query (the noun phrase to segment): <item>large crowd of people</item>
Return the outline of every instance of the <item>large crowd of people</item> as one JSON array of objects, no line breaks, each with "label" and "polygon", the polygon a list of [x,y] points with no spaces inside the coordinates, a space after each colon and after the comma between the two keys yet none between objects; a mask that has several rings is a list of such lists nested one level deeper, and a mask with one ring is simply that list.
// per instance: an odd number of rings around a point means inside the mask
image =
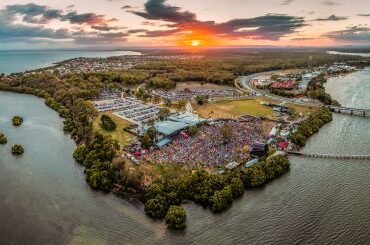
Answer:
[{"label": "large crowd of people", "polygon": [[[259,123],[255,122],[220,121],[219,121],[208,125],[201,126],[198,133],[193,137],[184,137],[181,133],[176,137],[171,144],[161,149],[152,152],[143,158],[145,160],[150,161],[176,163],[179,164],[186,164],[191,167],[202,166],[223,166],[232,161],[245,161],[249,159],[251,145],[256,142],[263,141],[264,137]],[[225,140],[222,136],[222,129],[225,125],[228,124],[229,132],[228,140]]]}]

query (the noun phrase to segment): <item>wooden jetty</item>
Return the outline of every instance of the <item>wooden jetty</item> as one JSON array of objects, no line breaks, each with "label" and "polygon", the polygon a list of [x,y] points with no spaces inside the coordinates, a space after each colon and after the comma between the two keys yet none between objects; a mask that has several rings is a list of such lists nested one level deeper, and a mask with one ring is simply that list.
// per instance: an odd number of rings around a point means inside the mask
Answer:
[{"label": "wooden jetty", "polygon": [[370,160],[370,155],[349,155],[333,154],[329,154],[311,153],[304,153],[292,151],[287,151],[288,154],[291,155],[303,157],[312,158],[319,158],[338,159],[353,159],[366,160]]},{"label": "wooden jetty", "polygon": [[370,117],[370,109],[361,109],[357,108],[343,107],[333,106],[329,106],[329,107],[332,112],[346,114],[356,116],[366,117]]}]

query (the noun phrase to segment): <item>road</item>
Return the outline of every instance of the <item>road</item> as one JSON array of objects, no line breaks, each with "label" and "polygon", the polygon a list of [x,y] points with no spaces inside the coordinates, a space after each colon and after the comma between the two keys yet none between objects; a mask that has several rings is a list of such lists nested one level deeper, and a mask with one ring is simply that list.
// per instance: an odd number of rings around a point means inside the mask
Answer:
[{"label": "road", "polygon": [[239,77],[240,84],[242,88],[252,93],[253,94],[260,95],[260,96],[272,99],[286,103],[298,105],[309,106],[318,106],[321,104],[317,103],[308,102],[298,99],[296,99],[288,98],[272,94],[269,93],[263,90],[258,89],[249,83],[252,79],[262,75],[266,75],[271,72],[264,72],[262,73],[257,73],[246,76],[243,76]]}]

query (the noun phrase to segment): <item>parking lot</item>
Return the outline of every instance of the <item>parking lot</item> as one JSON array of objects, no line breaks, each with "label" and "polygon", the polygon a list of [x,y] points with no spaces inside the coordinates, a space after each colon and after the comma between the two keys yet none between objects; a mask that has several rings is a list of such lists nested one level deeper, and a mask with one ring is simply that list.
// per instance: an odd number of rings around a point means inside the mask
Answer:
[{"label": "parking lot", "polygon": [[137,99],[133,97],[125,97],[127,98],[122,98],[103,100],[97,100],[93,102],[95,108],[100,112],[111,111],[115,111],[114,114],[120,117],[136,124],[144,124],[150,121],[150,120],[154,120],[158,118],[158,114],[160,110],[158,106],[152,105],[147,105]]}]

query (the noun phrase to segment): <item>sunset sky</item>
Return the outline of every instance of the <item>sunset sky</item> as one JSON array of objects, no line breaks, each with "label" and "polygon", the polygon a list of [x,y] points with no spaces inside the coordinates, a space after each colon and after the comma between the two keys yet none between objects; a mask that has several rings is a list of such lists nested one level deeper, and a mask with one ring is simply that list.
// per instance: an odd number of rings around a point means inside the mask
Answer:
[{"label": "sunset sky", "polygon": [[198,46],[202,47],[228,45],[240,45],[315,46],[342,45],[346,44],[361,45],[370,43],[370,4],[368,0],[244,0],[139,0],[34,0],[0,0],[0,50],[8,49],[57,48],[120,47],[145,46]]}]

